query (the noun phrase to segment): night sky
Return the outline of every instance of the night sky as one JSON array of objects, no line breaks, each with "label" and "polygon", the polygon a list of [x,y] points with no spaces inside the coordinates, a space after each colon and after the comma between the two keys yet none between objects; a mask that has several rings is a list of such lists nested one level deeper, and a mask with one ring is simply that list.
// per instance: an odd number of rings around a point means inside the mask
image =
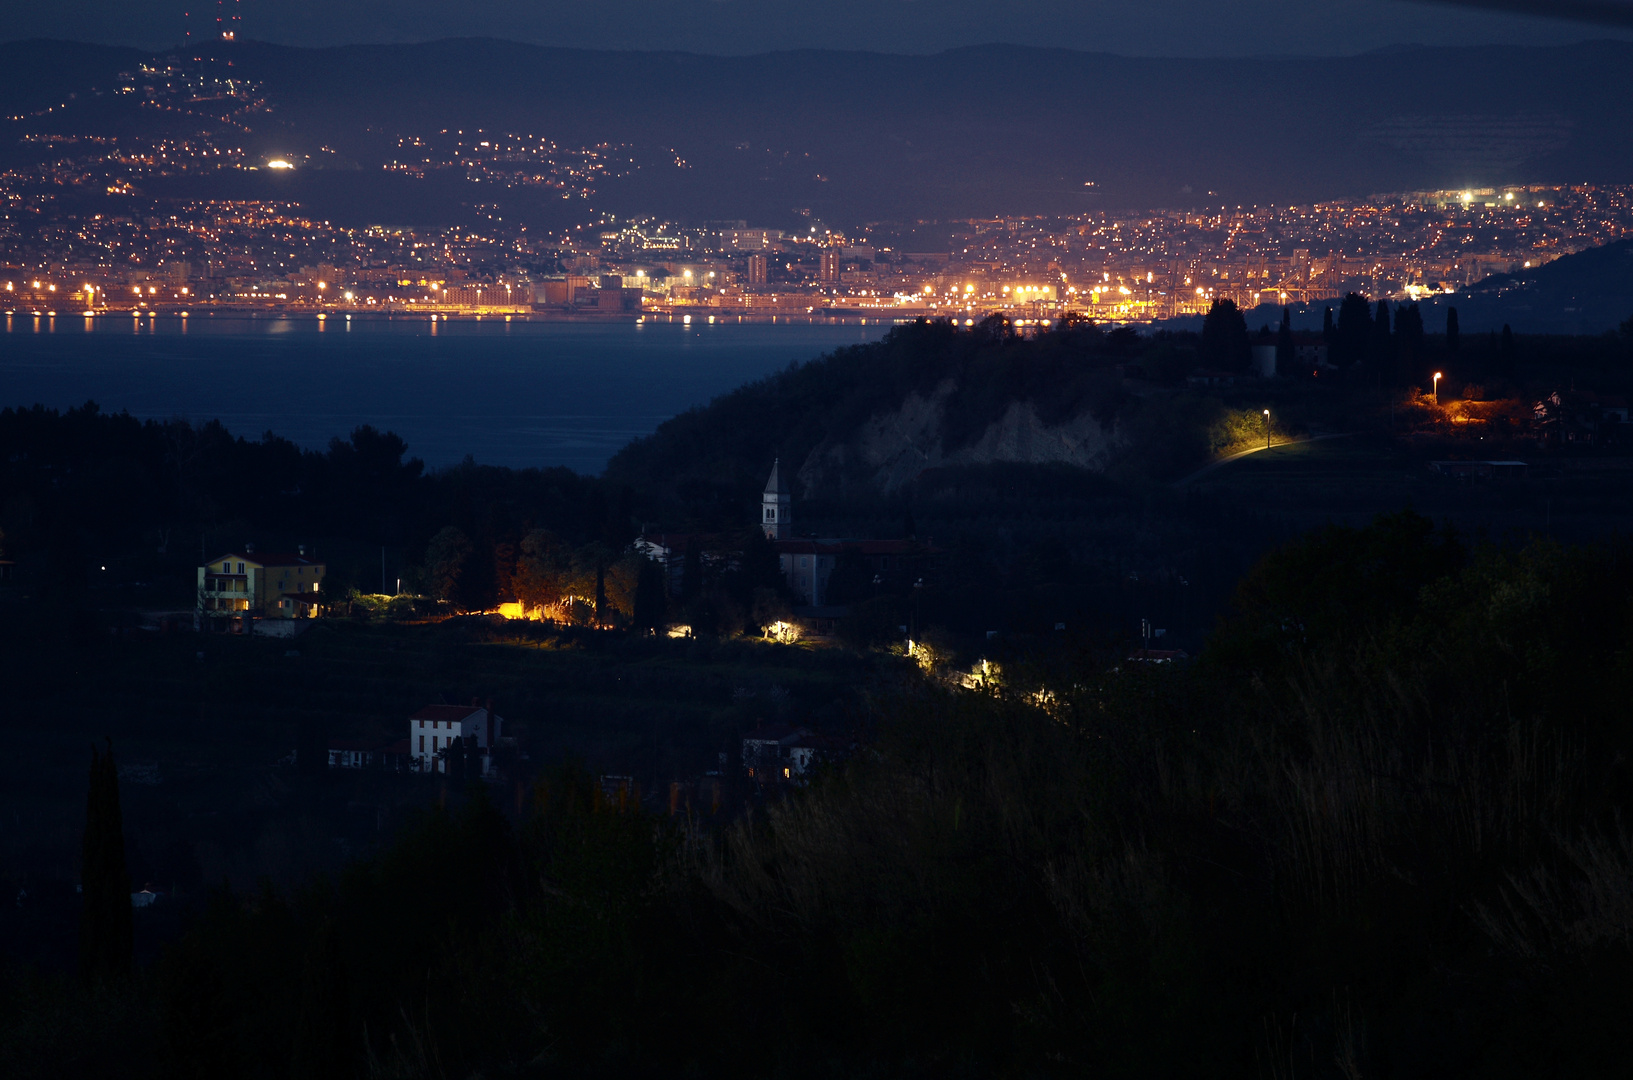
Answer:
[{"label": "night sky", "polygon": [[[1096,0],[533,0],[241,0],[242,36],[301,46],[419,41],[450,37],[488,36],[559,46],[736,54],[797,48],[858,49],[896,53],[923,53],[993,41],[1138,55],[1201,56],[1211,55],[1346,54],[1406,44],[1560,44],[1592,38],[1633,38],[1633,0],[1573,0],[1544,4],[1528,0],[1476,0],[1471,4],[1404,3],[1391,0],[1148,0],[1137,3]],[[217,5],[197,0],[56,0],[52,3],[8,4],[0,40],[45,36],[159,48],[182,40],[184,9],[213,20]],[[1516,9],[1545,10],[1547,18],[1513,14]]]}]

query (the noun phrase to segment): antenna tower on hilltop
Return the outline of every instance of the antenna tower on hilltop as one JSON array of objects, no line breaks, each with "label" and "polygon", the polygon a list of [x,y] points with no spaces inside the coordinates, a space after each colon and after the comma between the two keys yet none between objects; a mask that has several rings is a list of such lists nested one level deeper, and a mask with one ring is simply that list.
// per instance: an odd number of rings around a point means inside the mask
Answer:
[{"label": "antenna tower on hilltop", "polygon": [[[240,0],[215,0],[215,14],[214,39],[224,41],[235,41],[239,29],[240,19]],[[184,14],[184,37],[188,52],[192,53],[195,46],[202,43],[195,40],[194,28],[193,9],[209,0],[190,0]],[[193,59],[203,59],[195,54]]]}]

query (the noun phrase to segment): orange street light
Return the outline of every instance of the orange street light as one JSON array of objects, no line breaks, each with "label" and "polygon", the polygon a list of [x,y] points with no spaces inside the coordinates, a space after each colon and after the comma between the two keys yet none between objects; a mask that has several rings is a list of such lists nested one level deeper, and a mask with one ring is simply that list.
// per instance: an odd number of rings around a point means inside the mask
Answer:
[{"label": "orange street light", "polygon": [[1438,385],[1443,376],[1442,372],[1435,372],[1433,376],[1433,391],[1437,407],[1439,403],[1438,392]]},{"label": "orange street light", "polygon": [[1270,422],[1270,409],[1264,409],[1263,412],[1265,428],[1266,444],[1266,448],[1269,449],[1271,445],[1271,437],[1269,424]]}]

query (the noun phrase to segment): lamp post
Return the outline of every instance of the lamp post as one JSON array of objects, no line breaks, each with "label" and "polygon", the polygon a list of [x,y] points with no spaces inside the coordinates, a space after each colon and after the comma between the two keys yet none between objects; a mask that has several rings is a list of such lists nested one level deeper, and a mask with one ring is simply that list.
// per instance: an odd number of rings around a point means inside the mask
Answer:
[{"label": "lamp post", "polygon": [[1263,410],[1266,444],[1266,449],[1271,448],[1271,437],[1269,425],[1270,421],[1270,409]]},{"label": "lamp post", "polygon": [[913,585],[913,613],[909,647],[910,656],[915,652],[918,638],[919,612],[919,605],[920,591],[924,588],[923,578],[918,578]]},{"label": "lamp post", "polygon": [[1438,385],[1444,374],[1438,371],[1433,374],[1433,392],[1436,405],[1439,406]]}]

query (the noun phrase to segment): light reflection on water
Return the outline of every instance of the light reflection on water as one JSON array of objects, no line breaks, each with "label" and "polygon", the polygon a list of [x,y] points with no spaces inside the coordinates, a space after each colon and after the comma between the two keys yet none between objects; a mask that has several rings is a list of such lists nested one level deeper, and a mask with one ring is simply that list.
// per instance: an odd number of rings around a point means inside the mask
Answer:
[{"label": "light reflection on water", "polygon": [[[516,466],[557,464],[596,473],[618,448],[672,416],[732,388],[841,346],[875,340],[889,328],[872,319],[866,325],[673,322],[563,323],[368,318],[232,317],[197,311],[180,314],[34,317],[29,311],[6,315],[0,339],[0,406],[64,408],[94,399],[105,411],[126,411],[143,418],[220,419],[232,432],[254,438],[267,429],[313,448],[364,423],[395,430],[429,466],[453,465],[469,454],[480,462]],[[344,321],[346,333],[332,333],[326,323]]]}]

